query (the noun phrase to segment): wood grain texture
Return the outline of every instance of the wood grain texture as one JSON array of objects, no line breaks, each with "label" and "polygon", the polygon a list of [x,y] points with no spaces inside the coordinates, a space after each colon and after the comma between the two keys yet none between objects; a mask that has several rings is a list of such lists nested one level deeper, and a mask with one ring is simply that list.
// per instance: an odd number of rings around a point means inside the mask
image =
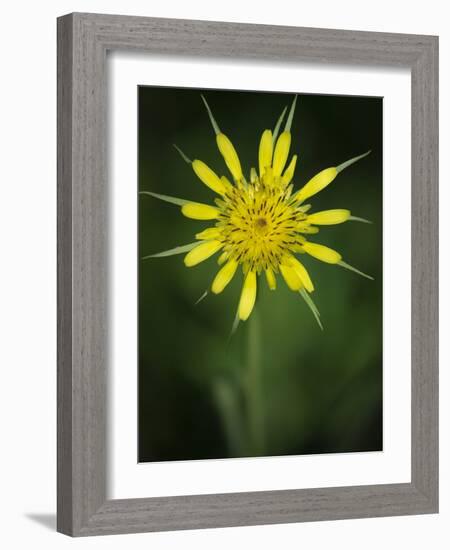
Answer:
[{"label": "wood grain texture", "polygon": [[71,179],[72,159],[72,66],[70,54],[72,50],[72,24],[71,17],[58,20],[58,57],[57,61],[58,105],[57,176],[58,180],[57,191],[58,216],[57,223],[57,268],[58,272],[57,311],[58,320],[57,327],[57,390],[58,394],[57,415],[58,442],[57,449],[57,530],[70,533],[72,522],[72,504],[73,498],[71,425],[72,421],[72,386],[71,382],[72,368],[72,294],[71,290],[72,268],[71,252],[72,248],[72,233],[71,229],[72,211]]},{"label": "wood grain texture", "polygon": [[412,238],[412,317],[411,321],[412,359],[412,476],[414,485],[438,507],[438,285],[438,80],[438,43],[436,39],[418,58],[412,68]]},{"label": "wood grain texture", "polygon": [[[438,321],[438,191],[438,41],[436,37],[426,36],[285,27],[88,14],[71,14],[58,19],[58,531],[75,536],[324,520],[438,512],[438,364],[437,353]],[[106,500],[107,478],[106,429],[108,353],[108,185],[106,169],[106,51],[124,49],[181,56],[210,56],[237,59],[272,60],[285,63],[312,62],[409,67],[412,75],[412,477],[411,483],[399,484],[120,500]]]}]

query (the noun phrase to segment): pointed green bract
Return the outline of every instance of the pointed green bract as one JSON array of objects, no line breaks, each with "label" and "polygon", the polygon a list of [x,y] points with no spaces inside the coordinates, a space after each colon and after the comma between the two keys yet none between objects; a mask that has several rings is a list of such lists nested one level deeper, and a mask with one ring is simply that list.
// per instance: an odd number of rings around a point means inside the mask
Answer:
[{"label": "pointed green bract", "polygon": [[172,249],[149,255],[142,257],[141,260],[144,260],[152,258],[165,257],[184,253],[189,251],[199,245],[197,240],[196,242],[181,246],[176,247]]},{"label": "pointed green bract", "polygon": [[355,163],[359,160],[367,156],[371,153],[371,149],[365,153],[353,158],[348,160],[336,167],[337,174],[338,173],[339,173],[351,165]]},{"label": "pointed green bract", "polygon": [[273,144],[275,144],[279,133],[280,128],[286,112],[287,111],[287,107],[285,107],[282,112],[278,120],[274,129],[272,140]]},{"label": "pointed green bract", "polygon": [[297,96],[296,94],[292,103],[291,107],[285,127],[285,132],[290,132],[291,127],[295,110],[297,98]]},{"label": "pointed green bract", "polygon": [[186,163],[191,164],[192,162],[182,150],[175,144],[173,144],[173,146],[177,151]]},{"label": "pointed green bract", "polygon": [[375,279],[371,276],[362,272],[354,267],[341,260],[341,261],[336,264],[344,268],[354,272],[370,280],[374,280]]},{"label": "pointed green bract", "polygon": [[320,314],[314,302],[311,297],[308,293],[303,287],[299,292],[303,299],[310,309],[314,316],[319,326],[322,331],[324,330],[320,318]]},{"label": "pointed green bract", "polygon": [[166,202],[180,206],[182,206],[191,202],[193,202],[187,200],[174,197],[155,193],[147,191],[142,191],[138,194],[148,195],[163,201]]},{"label": "pointed green bract", "polygon": [[197,305],[202,301],[205,299],[208,294],[208,290],[206,290],[197,300],[195,303],[195,305]]},{"label": "pointed green bract", "polygon": [[231,330],[230,337],[228,338],[231,338],[235,333],[238,327],[240,320],[239,315],[239,311],[237,311],[233,323]]},{"label": "pointed green bract", "polygon": [[221,133],[221,131],[216,121],[215,120],[211,110],[204,96],[202,94],[201,96],[204,103],[212,125],[216,135]]},{"label": "pointed green bract", "polygon": [[354,216],[350,216],[348,219],[348,221],[355,221],[370,224],[374,223],[373,222],[369,220],[359,217]]}]

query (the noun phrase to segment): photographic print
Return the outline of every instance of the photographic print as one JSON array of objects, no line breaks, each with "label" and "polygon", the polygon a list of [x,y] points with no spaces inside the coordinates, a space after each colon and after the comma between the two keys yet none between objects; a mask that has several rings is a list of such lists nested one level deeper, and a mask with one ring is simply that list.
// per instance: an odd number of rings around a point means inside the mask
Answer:
[{"label": "photographic print", "polygon": [[382,383],[382,98],[294,93],[217,90],[139,86],[138,90],[139,212],[139,359],[138,462],[148,462],[377,451],[383,450]]}]

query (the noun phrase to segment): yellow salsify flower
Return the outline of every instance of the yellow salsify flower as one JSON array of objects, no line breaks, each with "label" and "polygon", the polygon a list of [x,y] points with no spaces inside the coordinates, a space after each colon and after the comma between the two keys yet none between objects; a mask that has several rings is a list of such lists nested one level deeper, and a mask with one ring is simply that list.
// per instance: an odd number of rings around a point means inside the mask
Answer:
[{"label": "yellow salsify flower", "polygon": [[222,133],[204,97],[202,97],[215,132],[218,148],[232,177],[232,182],[225,176],[220,177],[201,160],[191,161],[179,148],[175,146],[186,162],[190,164],[198,178],[217,195],[212,205],[195,202],[150,192],[143,193],[180,206],[184,216],[197,220],[212,221],[212,225],[196,235],[196,242],[146,257],[160,257],[187,252],[184,262],[187,267],[192,267],[220,252],[218,262],[221,267],[211,284],[211,291],[215,294],[221,293],[230,282],[240,266],[244,277],[235,324],[248,319],[255,305],[258,277],[264,273],[268,287],[275,291],[277,284],[277,275],[281,275],[289,289],[300,294],[310,308],[321,328],[320,315],[310,295],[315,289],[308,271],[297,256],[305,253],[323,262],[347,268],[367,278],[373,279],[343,261],[341,254],[326,246],[310,241],[308,236],[318,234],[320,226],[340,224],[350,220],[371,223],[361,218],[353,217],[348,209],[336,209],[310,213],[311,204],[304,204],[306,200],[323,190],[346,168],[368,155],[370,151],[347,161],[335,167],[326,168],[317,174],[298,191],[294,191],[292,182],[297,161],[297,154],[288,162],[291,141],[291,128],[296,102],[294,98],[284,129],[280,134],[280,130],[287,108],[283,111],[273,132],[269,129],[264,130],[260,139],[258,160],[259,172],[251,168],[249,181],[244,177],[238,155],[229,138]]}]

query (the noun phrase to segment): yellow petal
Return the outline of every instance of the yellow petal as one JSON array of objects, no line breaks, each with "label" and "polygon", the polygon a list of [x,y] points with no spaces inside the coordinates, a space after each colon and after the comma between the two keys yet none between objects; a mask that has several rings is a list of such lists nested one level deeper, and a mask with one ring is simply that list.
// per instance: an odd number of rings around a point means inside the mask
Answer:
[{"label": "yellow petal", "polygon": [[233,187],[232,183],[225,177],[227,176],[221,176],[221,181],[225,188],[226,192],[231,192]]},{"label": "yellow petal", "polygon": [[269,187],[271,187],[273,184],[273,172],[272,167],[268,166],[269,167],[266,167],[264,175],[264,184]]},{"label": "yellow petal", "polygon": [[290,132],[282,132],[276,143],[273,160],[273,171],[274,177],[280,176],[285,166],[289,153],[290,146],[291,140],[291,136]]},{"label": "yellow petal", "polygon": [[192,163],[192,167],[194,171],[199,178],[204,184],[217,193],[223,195],[225,192],[225,186],[215,172],[208,167],[205,163],[199,160],[194,160]]},{"label": "yellow petal", "polygon": [[313,284],[308,273],[306,269],[301,262],[292,256],[290,259],[290,265],[296,273],[300,279],[303,285],[308,292],[313,292],[314,288]]},{"label": "yellow petal", "polygon": [[201,240],[213,240],[218,239],[219,236],[220,238],[221,232],[220,228],[216,227],[210,227],[200,232],[195,235],[196,239]]},{"label": "yellow petal", "polygon": [[282,177],[282,183],[285,187],[286,186],[290,183],[293,177],[296,165],[297,157],[295,154],[292,158],[290,163],[286,169]]},{"label": "yellow petal", "polygon": [[293,184],[289,184],[286,188],[284,196],[285,196],[285,200],[287,201],[291,196],[293,188]]},{"label": "yellow petal", "polygon": [[276,279],[273,271],[271,268],[267,268],[265,272],[267,283],[270,290],[275,290],[276,288]]},{"label": "yellow petal", "polygon": [[321,225],[331,225],[338,224],[342,223],[346,221],[350,218],[351,212],[345,209],[333,209],[331,210],[323,211],[312,214],[308,216],[308,223],[312,224]]},{"label": "yellow petal", "polygon": [[239,303],[238,312],[240,320],[245,321],[247,320],[251,313],[255,304],[257,287],[256,275],[256,271],[249,271],[246,276],[244,282]]},{"label": "yellow petal", "polygon": [[323,190],[327,186],[334,180],[338,173],[336,167],[332,167],[321,171],[305,184],[306,185],[296,193],[295,197],[298,202],[301,202]]},{"label": "yellow petal", "polygon": [[183,205],[181,210],[182,210],[183,215],[189,218],[199,220],[207,220],[216,219],[219,215],[219,210],[213,206],[207,205],[200,203],[188,203]]},{"label": "yellow petal", "polygon": [[234,260],[230,260],[220,269],[215,278],[212,284],[211,288],[213,293],[218,294],[223,291],[225,287],[229,284],[235,273],[238,266],[238,263]]},{"label": "yellow petal", "polygon": [[219,266],[223,264],[227,259],[229,254],[227,253],[229,252],[223,252],[219,257],[217,261],[217,262]]},{"label": "yellow petal", "polygon": [[304,250],[309,254],[314,257],[324,262],[332,264],[336,264],[341,261],[342,257],[339,253],[332,249],[328,247],[316,243],[312,243],[307,241],[302,245]]},{"label": "yellow petal", "polygon": [[196,265],[207,259],[218,251],[224,245],[220,241],[214,240],[201,243],[187,254],[184,259],[184,262],[187,267],[191,267]]},{"label": "yellow petal", "polygon": [[369,150],[368,152],[353,158],[335,167],[328,168],[315,175],[310,181],[305,184],[305,186],[296,193],[295,198],[299,203],[323,190],[326,186],[330,184],[341,171],[367,156],[371,151]]},{"label": "yellow petal", "polygon": [[280,264],[280,271],[287,285],[291,290],[295,291],[299,291],[303,286],[302,282],[295,269],[286,263],[282,263],[284,264]]},{"label": "yellow petal", "polygon": [[239,158],[235,149],[228,137],[221,133],[216,136],[217,145],[223,157],[228,168],[236,181],[242,180],[242,172]]},{"label": "yellow petal", "polygon": [[271,165],[272,161],[273,149],[273,143],[272,132],[269,130],[265,130],[261,137],[259,148],[259,171],[261,178],[266,168]]},{"label": "yellow petal", "polygon": [[319,228],[314,226],[309,225],[309,222],[299,222],[296,227],[297,231],[298,231],[305,234],[315,234],[319,232]]}]

